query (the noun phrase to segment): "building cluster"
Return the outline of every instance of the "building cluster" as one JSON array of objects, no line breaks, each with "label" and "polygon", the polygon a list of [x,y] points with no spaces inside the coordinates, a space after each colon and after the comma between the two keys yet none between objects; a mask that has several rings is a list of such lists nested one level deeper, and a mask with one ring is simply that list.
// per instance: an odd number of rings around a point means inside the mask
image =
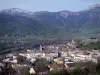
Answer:
[{"label": "building cluster", "polygon": [[[40,50],[36,51],[32,50],[28,50],[24,52],[22,52],[16,55],[17,54],[8,54],[5,59],[4,58],[2,62],[9,63],[11,64],[14,69],[16,69],[22,67],[26,67],[30,68],[29,71],[30,74],[37,74],[37,73],[42,75],[43,74],[44,74],[50,71],[56,70],[67,69],[65,70],[73,68],[75,63],[80,62],[86,62],[91,61],[97,63],[98,61],[99,56],[100,58],[100,51],[98,50],[90,50],[92,51],[86,50],[81,50],[80,48],[76,48],[76,45],[77,41],[76,43],[73,39],[72,42],[66,43],[68,44],[63,44],[49,45],[41,46],[40,44]],[[44,59],[50,63],[47,63],[47,65],[41,67],[37,67],[33,65],[36,64],[38,59]]]}]

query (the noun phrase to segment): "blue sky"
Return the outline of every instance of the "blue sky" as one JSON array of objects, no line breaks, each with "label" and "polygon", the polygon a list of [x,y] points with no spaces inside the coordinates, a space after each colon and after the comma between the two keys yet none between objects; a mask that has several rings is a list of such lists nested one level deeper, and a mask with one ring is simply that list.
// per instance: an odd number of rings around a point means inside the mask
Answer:
[{"label": "blue sky", "polygon": [[20,8],[26,10],[35,12],[36,11],[56,11],[67,10],[76,11],[80,11],[85,9],[89,6],[96,4],[99,4],[100,2],[100,0],[0,0],[0,10],[4,9],[13,8]]}]

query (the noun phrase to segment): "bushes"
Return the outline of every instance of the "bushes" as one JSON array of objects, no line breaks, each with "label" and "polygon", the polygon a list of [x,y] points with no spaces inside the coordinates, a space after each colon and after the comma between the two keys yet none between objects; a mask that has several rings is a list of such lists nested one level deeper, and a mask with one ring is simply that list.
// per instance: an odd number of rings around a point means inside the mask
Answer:
[{"label": "bushes", "polygon": [[96,67],[96,72],[100,73],[100,63],[98,63]]},{"label": "bushes", "polygon": [[96,64],[91,62],[84,63],[84,66],[79,67],[78,65],[76,68],[75,68],[67,72],[66,70],[56,71],[49,74],[50,75],[100,75],[100,63]]},{"label": "bushes", "polygon": [[91,62],[85,63],[86,67],[85,65],[82,69],[82,67],[76,68],[72,70],[68,73],[70,73],[70,75],[100,75],[100,63],[96,64]]},{"label": "bushes", "polygon": [[66,71],[68,70],[62,70],[60,71],[54,71],[49,73],[48,75],[71,75]]},{"label": "bushes", "polygon": [[76,68],[69,72],[70,74],[71,75],[88,75],[89,73],[89,69],[87,68],[81,68],[83,69],[79,68]]}]

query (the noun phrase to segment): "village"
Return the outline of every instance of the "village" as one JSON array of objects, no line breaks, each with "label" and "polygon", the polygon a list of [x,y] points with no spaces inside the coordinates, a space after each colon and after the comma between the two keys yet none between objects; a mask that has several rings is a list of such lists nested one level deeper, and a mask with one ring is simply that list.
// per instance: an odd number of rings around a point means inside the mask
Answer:
[{"label": "village", "polygon": [[[21,72],[21,68],[28,68],[28,70],[27,70],[30,75],[44,75],[48,73],[48,72],[52,72],[53,71],[58,70],[58,71],[63,69],[65,70],[69,70],[74,68],[76,63],[81,62],[87,62],[91,61],[92,62],[97,63],[99,58],[100,58],[100,50],[89,50],[85,49],[77,48],[77,42],[73,40],[72,41],[65,44],[48,45],[43,45],[45,46],[40,45],[39,48],[39,50],[27,50],[23,52],[17,53],[18,54],[14,53],[6,54],[5,59],[4,59],[0,62],[0,66],[2,67],[6,66],[7,67],[11,66],[16,72],[20,74]],[[94,41],[92,39],[92,43],[93,42],[96,42],[100,40],[96,40]],[[0,69],[1,72],[3,70],[1,69]],[[81,42],[85,42],[84,40]]]}]

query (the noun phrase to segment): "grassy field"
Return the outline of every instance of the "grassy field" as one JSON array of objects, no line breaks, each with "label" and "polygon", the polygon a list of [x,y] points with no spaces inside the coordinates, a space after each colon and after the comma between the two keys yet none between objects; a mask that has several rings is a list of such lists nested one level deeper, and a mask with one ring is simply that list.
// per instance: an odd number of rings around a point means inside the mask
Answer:
[{"label": "grassy field", "polygon": [[100,43],[92,43],[85,45],[81,45],[80,48],[93,49],[97,50],[100,49]]}]

